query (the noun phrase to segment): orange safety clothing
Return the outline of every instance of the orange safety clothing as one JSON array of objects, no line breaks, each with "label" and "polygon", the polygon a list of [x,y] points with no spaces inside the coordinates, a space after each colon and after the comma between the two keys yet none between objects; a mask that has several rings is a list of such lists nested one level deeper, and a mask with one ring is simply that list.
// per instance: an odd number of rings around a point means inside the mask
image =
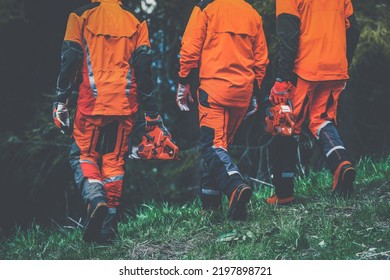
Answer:
[{"label": "orange safety clothing", "polygon": [[74,11],[69,16],[62,53],[62,61],[61,72],[58,79],[59,98],[67,98],[72,89],[78,68],[77,63],[81,62],[81,68],[82,82],[79,88],[78,108],[84,115],[104,115],[111,116],[130,115],[136,112],[138,108],[137,93],[132,62],[135,52],[143,46],[150,48],[150,43],[148,37],[148,30],[145,20],[141,23],[119,0],[97,0]]},{"label": "orange safety clothing", "polygon": [[[336,128],[338,100],[348,78],[348,65],[351,61],[359,38],[359,29],[353,11],[351,0],[276,0],[277,32],[280,41],[278,71],[276,81],[294,82],[297,75],[296,87],[291,90],[289,97],[292,103],[295,122],[294,134],[299,135],[304,121],[308,116],[310,132],[318,139],[321,146],[330,170],[334,173],[338,188],[349,192],[352,188],[354,170],[344,144]],[[289,137],[277,136],[270,149],[270,158],[272,162],[272,182],[275,186],[275,196],[268,199],[268,203],[274,204],[276,198],[293,199],[295,170],[297,159],[298,137]],[[337,170],[341,170],[341,166],[345,166],[346,175],[347,180],[338,180]],[[344,164],[348,161],[348,166]]]},{"label": "orange safety clothing", "polygon": [[179,83],[183,85],[189,84],[191,73],[198,69],[200,86],[198,92],[200,131],[200,146],[204,163],[204,173],[201,180],[202,194],[206,195],[215,194],[219,197],[222,192],[230,198],[236,189],[245,183],[240,171],[228,153],[228,148],[246,113],[255,89],[260,87],[264,78],[268,61],[268,51],[262,25],[262,18],[252,6],[243,0],[204,0],[195,5],[182,39],[182,47],[180,53],[180,60]]},{"label": "orange safety clothing", "polygon": [[214,134],[212,146],[220,148],[227,150],[229,145],[233,140],[233,138],[243,119],[247,110],[247,106],[240,106],[239,102],[236,106],[222,107],[210,96],[207,97],[207,93],[200,89],[198,94],[199,106],[199,117],[200,127],[206,127],[212,130]]},{"label": "orange safety clothing", "polygon": [[248,105],[253,91],[253,83],[256,77],[259,88],[263,80],[268,62],[268,54],[266,42],[262,26],[262,18],[251,5],[242,0],[203,0],[194,9],[187,25],[182,41],[182,47],[180,53],[180,62],[179,83],[186,84],[191,70],[199,68],[200,88],[207,92],[212,98],[221,104],[242,103]]},{"label": "orange safety clothing", "polygon": [[[95,190],[104,188],[106,198],[109,207],[118,207],[122,191],[124,172],[124,156],[128,150],[129,136],[135,122],[135,116],[131,117],[125,116],[89,116],[77,111],[74,124],[74,142],[70,158],[72,167],[76,170],[76,182],[82,184],[83,195],[84,199],[91,201],[94,197],[88,197],[100,192]],[[101,158],[101,166],[98,165]]]},{"label": "orange safety clothing", "polygon": [[[300,22],[297,25],[300,30],[291,30],[291,34],[286,34],[286,37],[293,36],[298,32],[299,36],[299,44],[297,49],[293,71],[300,77],[309,81],[340,80],[348,79],[347,43],[346,33],[348,28],[350,28],[350,18],[353,14],[353,9],[351,0],[291,0],[287,1],[283,0],[276,0],[276,16],[288,15],[293,16]],[[293,23],[284,28],[283,23],[281,23],[282,29],[289,29]],[[280,33],[286,33],[287,30],[280,30]]]},{"label": "orange safety clothing", "polygon": [[81,74],[81,81],[77,103],[77,107],[73,131],[74,142],[70,152],[70,163],[74,172],[75,180],[82,194],[83,199],[86,204],[97,197],[105,197],[110,208],[119,207],[119,200],[121,196],[124,173],[124,156],[128,149],[129,136],[132,130],[138,108],[138,100],[142,103],[146,113],[158,114],[153,95],[153,84],[151,80],[151,53],[146,22],[138,20],[119,0],[98,0],[77,9],[69,15],[61,56],[61,68],[57,83],[57,101],[65,103],[76,83],[77,74]]},{"label": "orange safety clothing", "polygon": [[292,90],[291,95],[291,101],[293,105],[293,110],[295,121],[294,133],[299,135],[301,130],[302,124],[307,116],[309,119],[309,128],[314,137],[318,138],[321,128],[330,122],[335,123],[337,122],[337,109],[339,97],[345,86],[345,81],[324,81],[316,82],[306,81],[298,77],[297,87]]}]

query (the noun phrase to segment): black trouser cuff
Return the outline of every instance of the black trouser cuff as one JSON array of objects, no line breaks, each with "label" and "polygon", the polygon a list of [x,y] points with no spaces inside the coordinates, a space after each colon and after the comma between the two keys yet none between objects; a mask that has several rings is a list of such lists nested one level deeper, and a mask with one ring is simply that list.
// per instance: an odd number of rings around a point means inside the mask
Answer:
[{"label": "black trouser cuff", "polygon": [[293,196],[294,190],[294,181],[293,183],[294,178],[292,177],[288,177],[284,178],[280,176],[274,176],[274,178],[272,180],[273,184],[275,187],[275,194],[280,198],[285,198]]}]

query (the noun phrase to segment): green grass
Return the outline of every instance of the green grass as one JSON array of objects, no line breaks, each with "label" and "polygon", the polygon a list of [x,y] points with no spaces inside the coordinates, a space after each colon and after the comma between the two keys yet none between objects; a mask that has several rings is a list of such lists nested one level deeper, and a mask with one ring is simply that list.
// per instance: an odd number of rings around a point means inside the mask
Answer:
[{"label": "green grass", "polygon": [[111,246],[82,243],[82,229],[49,229],[34,225],[27,231],[18,231],[10,238],[0,244],[0,259],[386,259],[390,257],[390,158],[378,162],[368,159],[361,160],[357,167],[357,177],[354,197],[348,200],[337,198],[330,194],[331,176],[327,171],[313,172],[306,177],[296,178],[296,191],[297,203],[287,207],[266,206],[263,199],[273,192],[268,188],[258,188],[249,205],[249,219],[245,222],[233,222],[227,219],[225,212],[202,212],[198,198],[192,204],[178,205],[158,205],[154,203],[140,207],[136,217],[126,217],[120,221],[117,241]]}]

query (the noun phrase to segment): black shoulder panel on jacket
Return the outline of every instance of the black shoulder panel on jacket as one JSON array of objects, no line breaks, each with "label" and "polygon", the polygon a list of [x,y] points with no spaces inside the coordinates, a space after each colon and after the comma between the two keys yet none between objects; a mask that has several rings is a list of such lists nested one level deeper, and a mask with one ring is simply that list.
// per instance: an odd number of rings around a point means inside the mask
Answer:
[{"label": "black shoulder panel on jacket", "polygon": [[213,0],[202,0],[195,6],[197,6],[202,10],[203,10],[211,3],[215,1]]},{"label": "black shoulder panel on jacket", "polygon": [[300,20],[297,16],[289,14],[282,14],[277,17],[276,26],[276,33],[280,41],[279,48],[279,60],[278,73],[277,77],[285,81],[291,81],[293,74],[293,70],[296,57],[299,45],[300,29]]},{"label": "black shoulder panel on jacket", "polygon": [[358,44],[361,30],[354,14],[347,18],[349,19],[350,24],[350,28],[346,30],[347,44],[347,58],[349,65],[351,64],[356,48]]},{"label": "black shoulder panel on jacket", "polygon": [[143,15],[135,13],[135,12],[130,9],[131,8],[125,5],[120,5],[121,8],[126,11],[130,13],[135,16],[140,23],[144,21],[145,19]]},{"label": "black shoulder panel on jacket", "polygon": [[91,3],[83,6],[75,10],[74,13],[76,13],[79,17],[85,12],[94,8],[98,7],[100,4],[100,2],[93,2],[95,3]]}]

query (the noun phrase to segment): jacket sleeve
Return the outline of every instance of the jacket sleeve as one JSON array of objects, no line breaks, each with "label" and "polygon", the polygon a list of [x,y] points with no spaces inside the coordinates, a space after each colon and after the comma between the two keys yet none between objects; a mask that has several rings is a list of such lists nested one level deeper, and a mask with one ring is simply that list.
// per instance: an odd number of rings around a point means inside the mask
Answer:
[{"label": "jacket sleeve", "polygon": [[201,50],[206,36],[207,28],[207,17],[204,10],[202,10],[199,6],[195,6],[188,23],[182,39],[182,45],[180,53],[180,64],[179,79],[179,83],[184,84],[189,84],[191,74],[195,69],[199,68],[199,61],[201,54]]},{"label": "jacket sleeve", "polygon": [[152,71],[151,67],[152,61],[152,52],[149,39],[148,27],[147,26],[146,21],[144,21],[138,25],[136,46],[130,62],[131,67],[134,69],[134,74],[137,86],[137,95],[140,102],[141,103],[146,114],[155,114],[157,111],[157,106],[155,100],[154,93],[154,87],[152,77]]},{"label": "jacket sleeve", "polygon": [[299,44],[300,30],[300,26],[301,22],[299,13],[298,8],[297,0],[276,0],[276,13],[277,17],[276,24],[276,33],[280,41],[279,48],[279,61],[277,77],[283,81],[291,81],[293,74],[294,65],[298,50]]},{"label": "jacket sleeve", "polygon": [[71,13],[68,20],[64,41],[62,46],[61,55],[61,64],[59,76],[58,76],[56,89],[57,95],[57,101],[65,103],[67,98],[69,98],[74,86],[77,77],[77,73],[83,60],[84,53],[82,46],[82,38],[83,22],[84,20],[75,13]]},{"label": "jacket sleeve", "polygon": [[266,73],[266,68],[269,62],[268,57],[268,50],[265,35],[263,29],[262,23],[260,20],[260,25],[258,29],[258,32],[255,39],[254,46],[254,55],[255,61],[254,68],[253,70],[255,74],[255,78],[257,82],[257,87],[260,88],[263,80]]},{"label": "jacket sleeve", "polygon": [[346,0],[345,3],[346,28],[347,29],[346,33],[347,43],[347,56],[348,64],[350,65],[352,61],[355,51],[359,41],[360,33],[360,28],[356,19],[351,1],[350,0]]}]

